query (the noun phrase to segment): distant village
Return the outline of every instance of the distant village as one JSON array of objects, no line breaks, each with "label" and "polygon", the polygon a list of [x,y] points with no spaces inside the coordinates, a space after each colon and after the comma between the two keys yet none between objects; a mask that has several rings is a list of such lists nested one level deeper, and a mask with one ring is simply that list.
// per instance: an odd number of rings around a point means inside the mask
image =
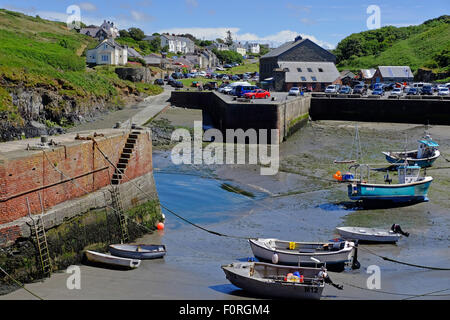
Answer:
[{"label": "distant village", "polygon": [[[243,43],[234,41],[231,45],[216,41],[211,41],[211,45],[204,47],[197,46],[190,38],[183,36],[166,34],[147,36],[142,40],[150,42],[159,38],[161,48],[166,48],[166,52],[154,53],[143,56],[135,48],[118,44],[115,39],[119,36],[119,31],[113,22],[105,20],[101,26],[90,26],[79,30],[79,32],[97,39],[99,43],[96,48],[87,51],[86,58],[87,63],[93,65],[125,65],[131,60],[140,59],[147,65],[179,73],[183,68],[189,72],[193,71],[206,70],[211,73],[224,65],[224,61],[220,61],[213,51],[230,51],[238,53],[245,59],[252,58],[255,54],[259,59],[259,78],[261,83],[276,91],[288,91],[294,87],[305,88],[309,91],[323,92],[330,85],[349,86],[357,82],[369,85],[386,82],[403,83],[413,82],[414,76],[409,66],[381,66],[371,69],[362,69],[356,74],[347,70],[339,72],[336,67],[336,56],[312,41],[299,36],[277,48],[269,48],[268,45],[247,42]],[[265,47],[267,53],[259,57],[262,47]]]}]

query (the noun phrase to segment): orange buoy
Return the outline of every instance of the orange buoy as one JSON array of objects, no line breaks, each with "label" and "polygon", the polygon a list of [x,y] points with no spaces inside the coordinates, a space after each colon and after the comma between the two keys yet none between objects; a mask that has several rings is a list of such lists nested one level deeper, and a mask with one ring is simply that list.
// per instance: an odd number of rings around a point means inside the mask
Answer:
[{"label": "orange buoy", "polygon": [[160,221],[157,225],[157,229],[159,230],[163,230],[164,228],[164,224],[161,222]]}]

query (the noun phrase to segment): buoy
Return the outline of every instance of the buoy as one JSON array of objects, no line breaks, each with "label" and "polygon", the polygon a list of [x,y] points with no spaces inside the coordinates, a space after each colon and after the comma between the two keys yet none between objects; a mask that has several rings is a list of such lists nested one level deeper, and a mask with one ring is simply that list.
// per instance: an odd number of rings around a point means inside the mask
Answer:
[{"label": "buoy", "polygon": [[272,262],[273,264],[277,264],[279,260],[278,257],[278,256],[275,252],[272,257]]},{"label": "buoy", "polygon": [[163,230],[164,228],[164,224],[161,222],[160,221],[157,225],[157,229],[159,230]]}]

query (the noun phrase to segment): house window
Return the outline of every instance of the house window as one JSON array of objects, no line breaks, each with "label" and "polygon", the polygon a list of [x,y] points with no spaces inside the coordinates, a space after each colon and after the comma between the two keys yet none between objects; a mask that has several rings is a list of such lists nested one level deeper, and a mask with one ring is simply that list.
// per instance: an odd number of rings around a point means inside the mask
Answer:
[{"label": "house window", "polygon": [[105,49],[107,49],[107,45],[105,43],[104,48]]},{"label": "house window", "polygon": [[108,61],[108,56],[106,55],[102,55],[102,61]]},{"label": "house window", "polygon": [[311,68],[307,68],[308,72],[313,72]]},{"label": "house window", "polygon": [[302,76],[301,79],[302,81],[306,81],[306,77]]},{"label": "house window", "polygon": [[322,68],[318,68],[319,73],[320,72],[323,72],[323,69]]},{"label": "house window", "polygon": [[302,69],[301,68],[297,68],[298,73],[299,72],[302,72]]},{"label": "house window", "polygon": [[312,81],[317,81],[317,78],[314,76],[311,77]]},{"label": "house window", "polygon": [[283,71],[288,72],[290,72],[289,68],[284,68]]}]

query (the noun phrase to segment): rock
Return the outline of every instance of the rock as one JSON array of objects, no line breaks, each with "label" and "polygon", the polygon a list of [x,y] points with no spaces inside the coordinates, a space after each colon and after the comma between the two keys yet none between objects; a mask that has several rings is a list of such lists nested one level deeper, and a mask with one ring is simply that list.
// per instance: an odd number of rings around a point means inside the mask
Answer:
[{"label": "rock", "polygon": [[[144,67],[134,68],[128,68],[125,67],[121,68],[116,68],[115,71],[116,73],[119,77],[120,78],[124,80],[128,80],[134,82],[142,82],[149,83],[152,81],[152,77],[151,73],[149,69]],[[130,89],[132,90],[130,87],[129,90],[131,93]]]}]

